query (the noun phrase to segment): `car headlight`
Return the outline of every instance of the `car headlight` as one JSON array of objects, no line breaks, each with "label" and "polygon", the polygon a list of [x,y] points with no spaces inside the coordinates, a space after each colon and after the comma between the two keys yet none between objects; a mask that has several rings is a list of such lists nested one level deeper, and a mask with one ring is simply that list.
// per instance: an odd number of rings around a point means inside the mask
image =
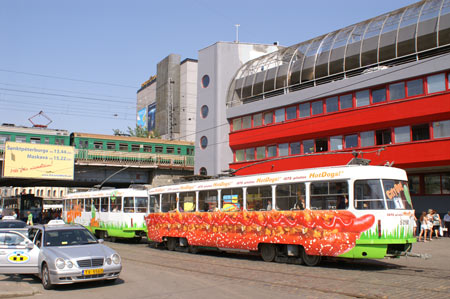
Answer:
[{"label": "car headlight", "polygon": [[72,268],[73,267],[73,263],[71,261],[67,261],[66,264],[66,265],[68,268]]},{"label": "car headlight", "polygon": [[120,256],[117,254],[113,254],[112,257],[112,261],[116,264],[120,264]]},{"label": "car headlight", "polygon": [[111,265],[112,261],[110,257],[107,257],[106,259],[106,263],[109,265]]},{"label": "car headlight", "polygon": [[63,269],[65,267],[65,263],[64,259],[60,258],[57,258],[55,262],[56,267],[59,269]]}]

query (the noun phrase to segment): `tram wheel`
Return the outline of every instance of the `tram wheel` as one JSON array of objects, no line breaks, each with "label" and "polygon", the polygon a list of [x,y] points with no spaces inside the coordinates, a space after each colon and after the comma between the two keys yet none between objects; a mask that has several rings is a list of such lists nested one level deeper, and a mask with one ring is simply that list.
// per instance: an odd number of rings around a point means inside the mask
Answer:
[{"label": "tram wheel", "polygon": [[177,243],[177,239],[175,238],[168,238],[167,242],[167,246],[166,244],[168,250],[170,251],[174,251],[176,249]]},{"label": "tram wheel", "polygon": [[189,245],[188,249],[190,253],[195,254],[197,254],[199,251],[198,247],[196,246]]},{"label": "tram wheel", "polygon": [[301,257],[304,264],[308,266],[315,266],[319,264],[321,260],[321,256],[315,255],[308,255],[304,249],[302,249]]},{"label": "tram wheel", "polygon": [[273,244],[261,244],[260,247],[260,252],[262,259],[266,262],[271,262],[275,260],[277,254],[277,250],[275,245]]}]

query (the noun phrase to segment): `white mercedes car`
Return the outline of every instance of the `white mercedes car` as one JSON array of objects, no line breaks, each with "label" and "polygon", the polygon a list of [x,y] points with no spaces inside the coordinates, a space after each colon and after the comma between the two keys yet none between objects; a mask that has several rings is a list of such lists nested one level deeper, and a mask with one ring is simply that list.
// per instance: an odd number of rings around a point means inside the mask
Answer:
[{"label": "white mercedes car", "polygon": [[41,278],[44,289],[51,289],[53,285],[100,280],[114,280],[118,278],[122,268],[121,259],[117,252],[103,244],[102,238],[98,240],[87,229],[79,225],[69,225],[60,220],[54,220],[45,225],[35,225],[29,229],[29,238],[18,232],[12,231],[0,231],[0,274],[36,274]]}]

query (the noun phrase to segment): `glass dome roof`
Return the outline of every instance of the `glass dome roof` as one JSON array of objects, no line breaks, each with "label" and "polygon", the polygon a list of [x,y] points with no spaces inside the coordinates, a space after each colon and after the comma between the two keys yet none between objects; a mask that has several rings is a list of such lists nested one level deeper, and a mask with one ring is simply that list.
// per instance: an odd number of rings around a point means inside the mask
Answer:
[{"label": "glass dome roof", "polygon": [[410,56],[418,54],[450,44],[450,0],[426,0],[376,17],[277,51],[250,61],[243,65],[237,72],[229,87],[226,106],[231,107],[272,96],[283,94],[288,90],[292,91],[314,86],[321,82],[327,82],[340,79],[366,69],[388,64]]}]

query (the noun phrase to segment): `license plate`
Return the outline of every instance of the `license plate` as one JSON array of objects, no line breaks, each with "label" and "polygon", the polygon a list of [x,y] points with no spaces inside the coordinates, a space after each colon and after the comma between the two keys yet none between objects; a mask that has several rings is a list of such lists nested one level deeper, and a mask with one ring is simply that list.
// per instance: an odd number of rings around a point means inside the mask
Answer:
[{"label": "license plate", "polygon": [[103,274],[104,270],[103,268],[98,268],[100,269],[95,269],[83,270],[83,275],[87,276],[88,275],[92,275]]}]

